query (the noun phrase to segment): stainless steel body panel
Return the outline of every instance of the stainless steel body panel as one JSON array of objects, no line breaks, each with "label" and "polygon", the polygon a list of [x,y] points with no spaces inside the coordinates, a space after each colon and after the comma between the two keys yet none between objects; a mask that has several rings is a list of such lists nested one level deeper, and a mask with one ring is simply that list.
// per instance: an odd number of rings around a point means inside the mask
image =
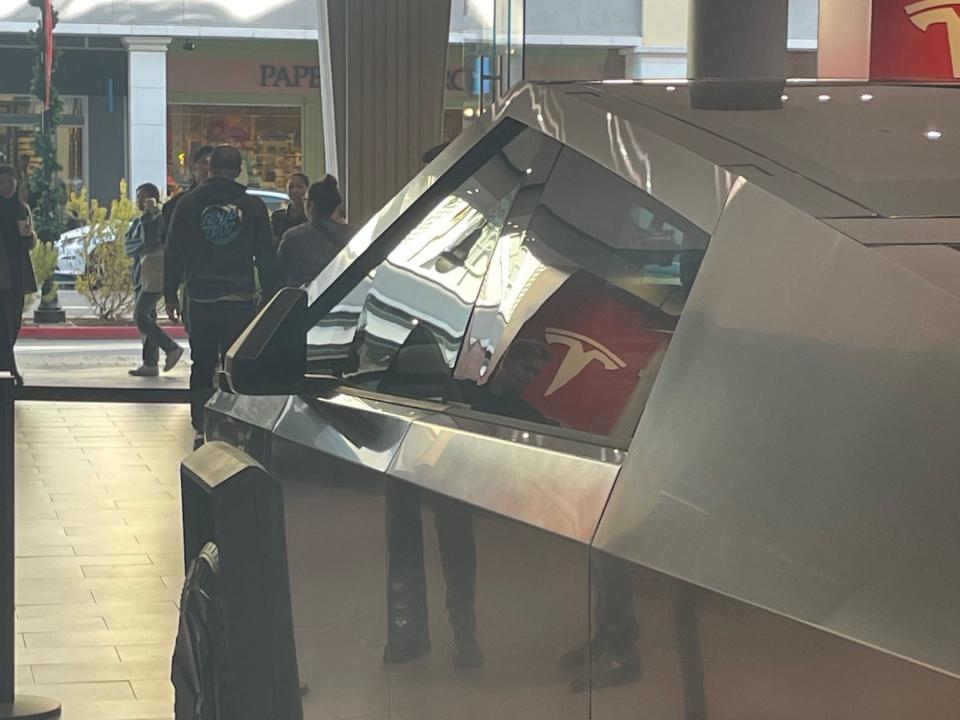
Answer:
[{"label": "stainless steel body panel", "polygon": [[[406,662],[389,664],[391,717],[421,720],[448,720],[453,717],[474,720],[588,720],[590,693],[571,691],[570,678],[557,670],[557,661],[567,651],[584,647],[589,636],[589,567],[587,546],[494,513],[485,512],[455,498],[441,496],[392,477],[388,481],[388,525],[392,530],[388,547],[389,588],[403,588],[401,598],[419,610],[407,628],[424,626],[420,641],[429,644],[419,655]],[[483,660],[478,667],[455,667],[456,647],[469,646],[472,635]],[[503,469],[473,463],[467,468],[479,481]]]},{"label": "stainless steel body panel", "polygon": [[399,448],[401,440],[409,427],[411,419],[417,415],[418,411],[382,403],[373,403],[348,395],[340,395],[330,400],[313,400],[301,397],[290,397],[273,433],[276,437],[339,459],[366,467],[376,472],[384,472]]},{"label": "stainless steel body panel", "polygon": [[592,102],[593,92],[590,86],[548,86],[526,85],[511,94],[508,104],[502,107],[494,117],[512,117],[570,147],[647,192],[708,232],[714,227],[733,181],[732,175],[675,142]]},{"label": "stainless steel body panel", "polygon": [[775,718],[779,720],[874,720],[881,717],[887,720],[949,720],[956,717],[960,694],[960,683],[956,679],[812,626],[703,589],[596,551],[593,556],[592,597],[604,599],[607,617],[594,608],[594,633],[609,643],[634,639],[636,654],[643,671],[642,679],[617,687],[593,687],[591,702],[592,720],[644,720]]},{"label": "stainless steel body panel", "polygon": [[889,245],[960,245],[960,218],[954,217],[942,218],[836,218],[825,220],[830,226],[866,245],[884,246]]},{"label": "stainless steel body panel", "polygon": [[957,543],[960,451],[952,431],[960,401],[960,301],[923,279],[756,188],[742,182],[732,193],[597,534],[596,547],[637,563],[953,673],[960,673],[960,547]]},{"label": "stainless steel body panel", "polygon": [[410,429],[389,471],[391,475],[418,487],[585,544],[590,543],[620,465],[586,459],[529,445],[530,432],[520,433],[515,441],[487,437],[425,422],[416,422]]},{"label": "stainless steel body panel", "polygon": [[[960,253],[942,245],[887,244],[915,232],[948,243],[953,218],[816,220],[816,216],[869,216],[878,210],[736,138],[725,138],[706,127],[710,115],[652,103],[664,86],[525,86],[444,153],[375,218],[310,286],[311,300],[321,295],[484,134],[500,123],[520,120],[635,184],[711,235],[675,332],[649,378],[639,423],[627,450],[611,439],[476,408],[467,401],[399,400],[380,384],[322,399],[214,397],[207,418],[210,434],[246,448],[283,482],[295,627],[307,720],[344,716],[396,720],[568,720],[703,719],[950,720],[960,702],[960,543],[957,424],[960,401]],[[529,217],[549,193],[520,193],[501,235],[527,236]],[[527,184],[543,186],[562,163],[528,168]],[[471,319],[501,312],[480,295]],[[858,185],[870,197],[893,203],[888,189],[874,190]],[[832,98],[861,102],[852,84]],[[576,205],[576,192],[555,201],[560,210]],[[939,196],[916,204],[926,209],[945,203]],[[591,223],[567,221],[582,232]]]}]

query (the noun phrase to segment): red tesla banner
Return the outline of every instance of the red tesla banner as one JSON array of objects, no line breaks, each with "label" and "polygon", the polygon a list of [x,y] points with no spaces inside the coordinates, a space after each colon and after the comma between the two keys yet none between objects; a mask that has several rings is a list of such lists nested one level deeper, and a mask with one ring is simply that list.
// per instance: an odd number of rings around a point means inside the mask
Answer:
[{"label": "red tesla banner", "polygon": [[872,79],[911,79],[960,80],[960,0],[873,0],[871,37],[870,74]]},{"label": "red tesla banner", "polygon": [[566,281],[524,326],[519,336],[542,341],[549,345],[553,359],[523,393],[523,397],[543,414],[573,429],[602,434],[611,432],[632,395],[640,374],[649,364],[654,355],[670,340],[672,328],[661,325],[646,312],[655,309],[628,302],[626,294],[612,292],[603,281],[586,273],[578,273]]}]

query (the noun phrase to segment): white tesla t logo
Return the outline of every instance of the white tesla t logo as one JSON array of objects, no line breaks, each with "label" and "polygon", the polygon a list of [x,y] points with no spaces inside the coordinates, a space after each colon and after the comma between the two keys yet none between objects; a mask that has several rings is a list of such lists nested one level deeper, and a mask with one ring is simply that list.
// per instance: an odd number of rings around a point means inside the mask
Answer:
[{"label": "white tesla t logo", "polygon": [[588,337],[571,331],[553,328],[546,328],[545,335],[546,341],[550,344],[560,344],[566,346],[568,350],[554,378],[544,396],[550,396],[565,386],[580,374],[593,361],[599,362],[605,370],[611,371],[626,368],[626,362],[600,343]]},{"label": "white tesla t logo", "polygon": [[960,16],[957,9],[958,1],[948,2],[941,0],[921,0],[905,6],[905,12],[916,27],[924,31],[934,25],[945,24],[947,29],[953,76],[955,78],[960,78]]}]

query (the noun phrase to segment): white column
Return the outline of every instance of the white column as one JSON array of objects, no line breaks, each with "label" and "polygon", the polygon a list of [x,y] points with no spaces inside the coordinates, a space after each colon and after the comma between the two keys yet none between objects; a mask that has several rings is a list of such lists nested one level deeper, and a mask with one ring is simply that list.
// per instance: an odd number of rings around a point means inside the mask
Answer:
[{"label": "white column", "polygon": [[641,45],[624,53],[627,57],[627,76],[637,78],[665,78],[678,79],[687,77],[687,52],[688,0],[644,0],[642,9],[643,15],[643,40]]},{"label": "white column", "polygon": [[872,0],[821,0],[819,8],[818,67],[818,76],[822,78],[870,78]]},{"label": "white column", "polygon": [[128,125],[129,191],[132,196],[139,185],[148,182],[155,184],[165,196],[167,175],[167,130],[166,55],[167,47],[171,41],[171,37],[124,37],[123,42],[128,50],[128,98],[129,114]]}]

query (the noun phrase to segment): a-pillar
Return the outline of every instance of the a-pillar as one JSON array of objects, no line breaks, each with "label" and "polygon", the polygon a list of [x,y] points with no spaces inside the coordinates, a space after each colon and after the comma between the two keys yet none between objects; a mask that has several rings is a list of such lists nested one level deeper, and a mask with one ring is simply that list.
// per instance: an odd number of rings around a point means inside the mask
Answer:
[{"label": "a-pillar", "polygon": [[685,0],[644,0],[642,10],[643,41],[641,45],[625,52],[627,76],[635,78],[669,78],[674,79],[687,77],[687,48],[688,4]]},{"label": "a-pillar", "polygon": [[128,51],[128,101],[129,107],[128,148],[129,168],[128,185],[132,197],[136,187],[145,183],[154,183],[165,195],[167,184],[167,90],[166,53],[171,37],[124,37],[123,42]]}]

